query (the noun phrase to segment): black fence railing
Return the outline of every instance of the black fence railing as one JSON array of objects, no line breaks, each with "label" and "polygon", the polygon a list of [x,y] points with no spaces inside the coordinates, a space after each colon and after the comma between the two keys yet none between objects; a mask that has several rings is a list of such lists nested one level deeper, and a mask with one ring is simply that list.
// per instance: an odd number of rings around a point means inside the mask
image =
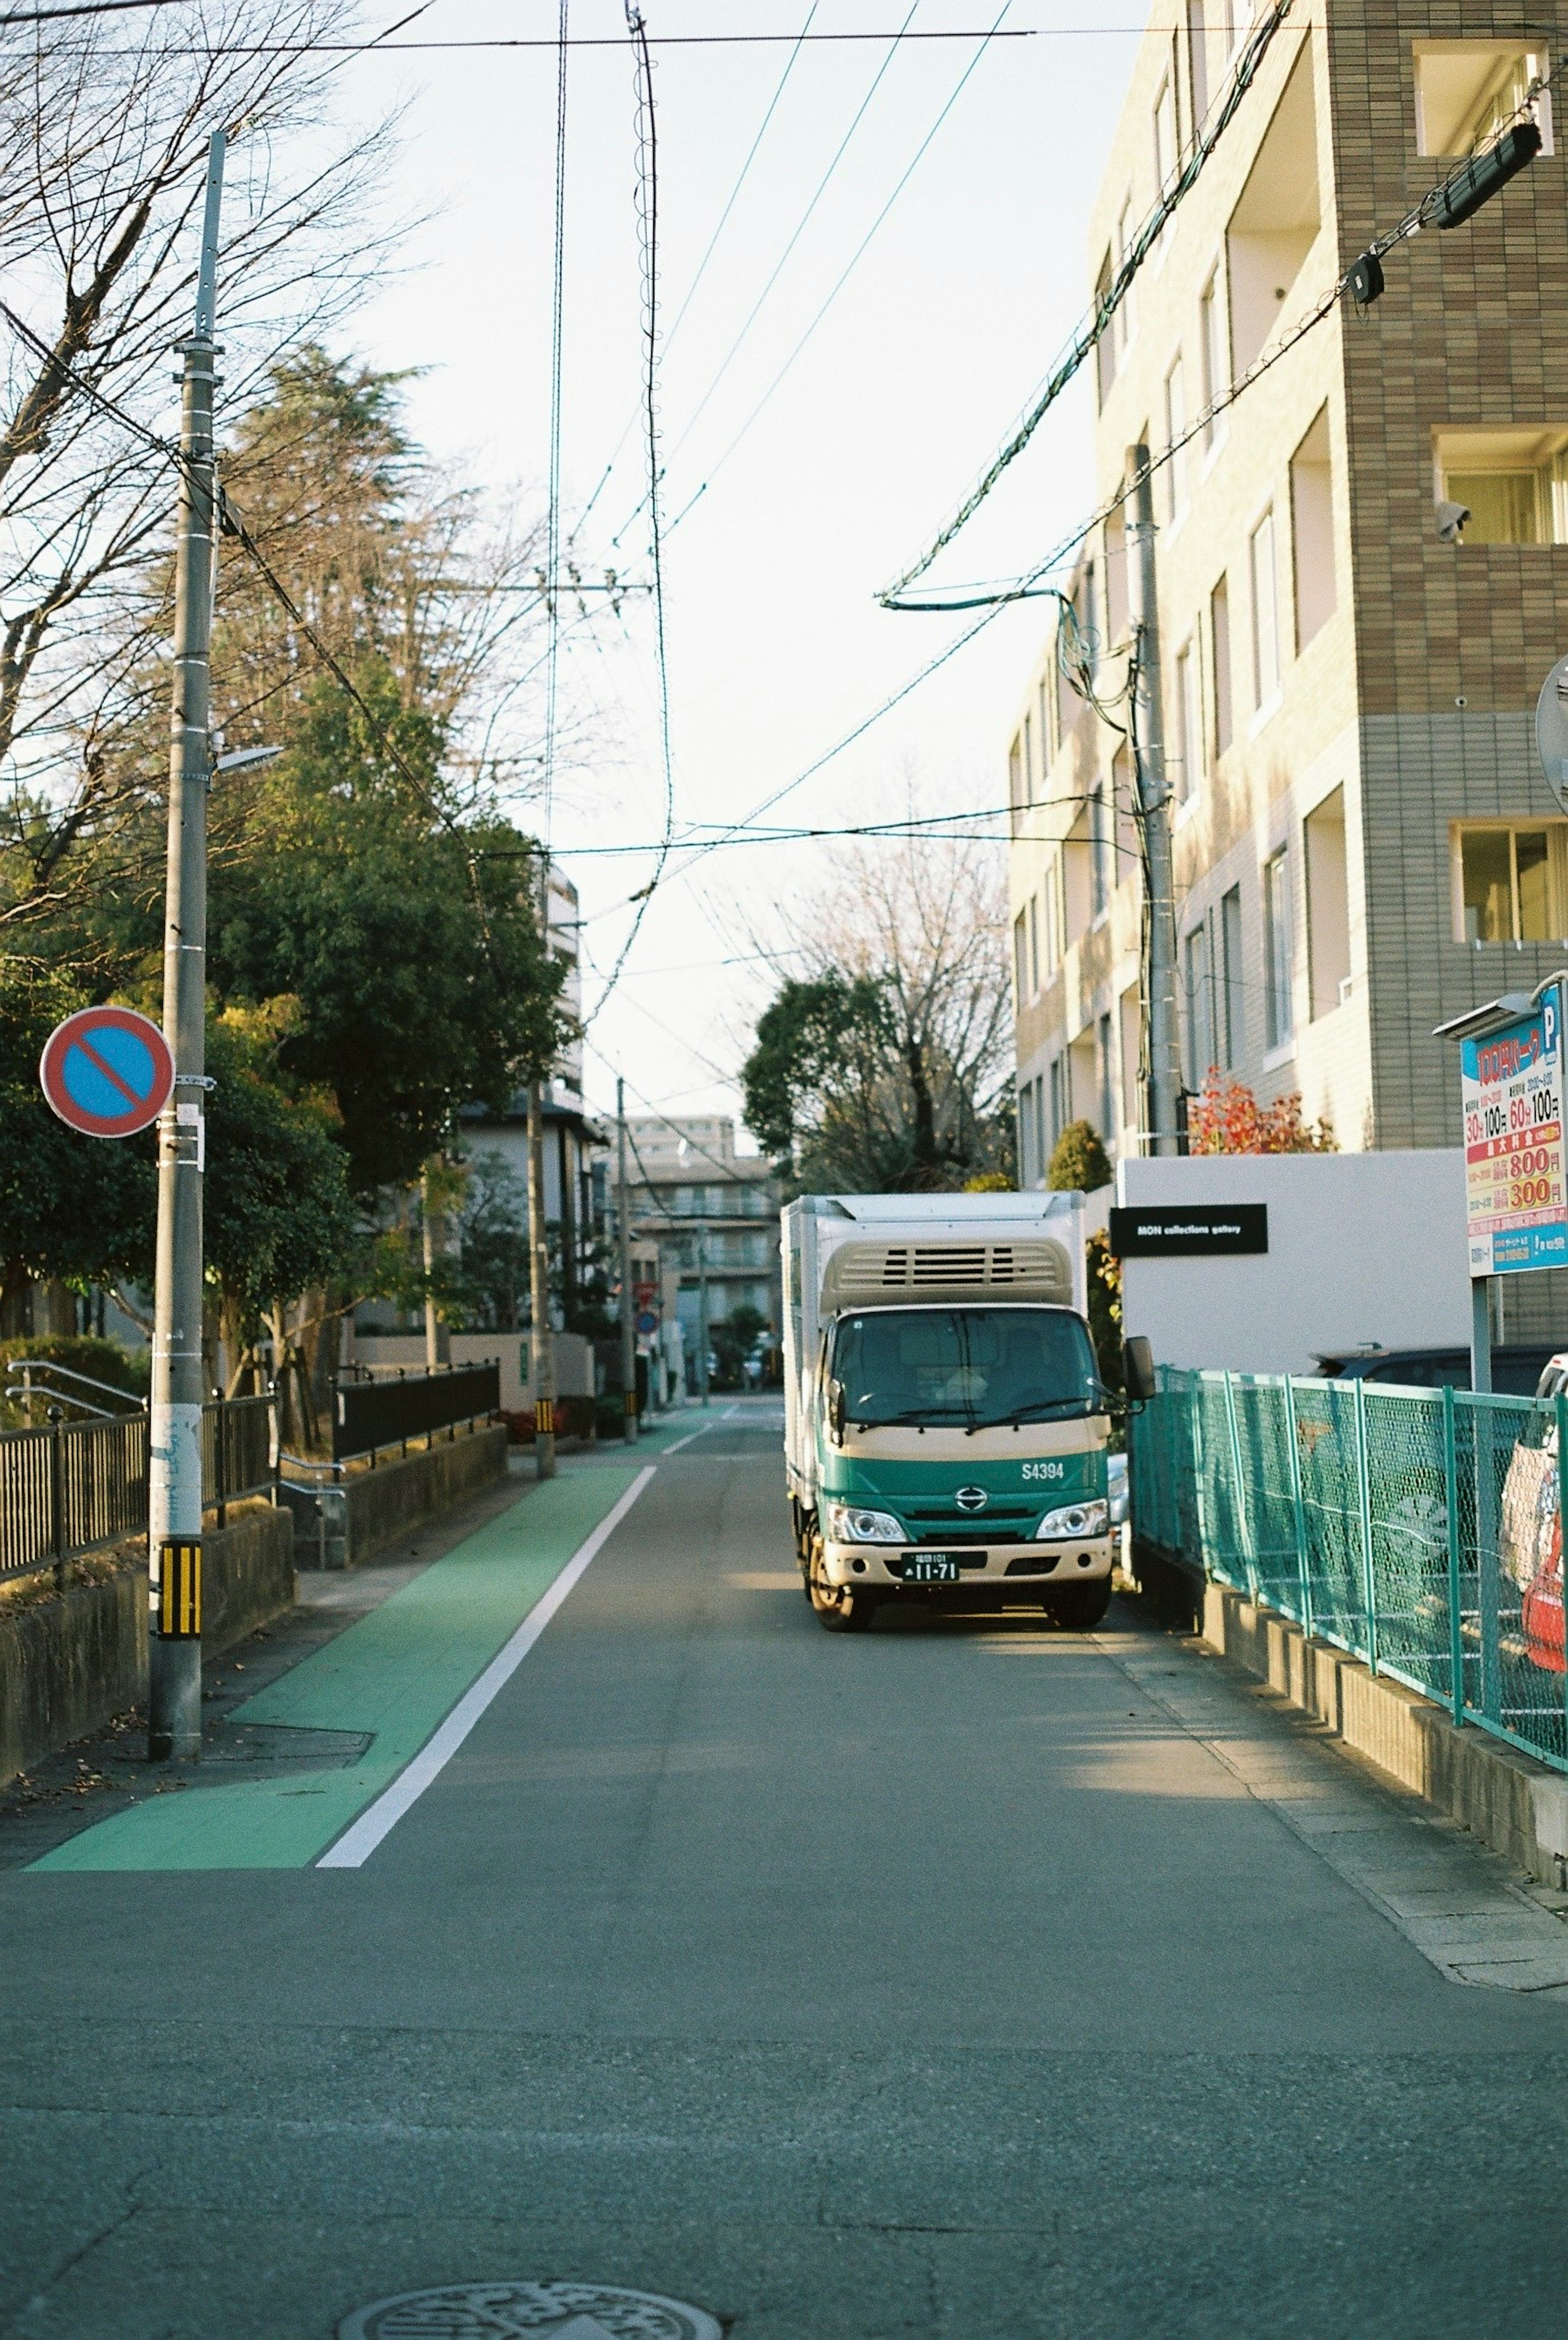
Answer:
[{"label": "black fence railing", "polygon": [[332,1460],[336,1462],[396,1447],[406,1451],[408,1441],[445,1430],[454,1435],[458,1424],[491,1418],[500,1408],[500,1365],[495,1361],[414,1375],[341,1381],[335,1383],[332,1421]]},{"label": "black fence railing", "polygon": [[[139,1408],[125,1414],[0,1432],[0,1579],[62,1562],[144,1532],[148,1515],[148,1415]],[[204,1508],[216,1508],[220,1526],[228,1503],[273,1489],[277,1451],[274,1402],[270,1395],[210,1403],[203,1410],[203,1490]]]}]

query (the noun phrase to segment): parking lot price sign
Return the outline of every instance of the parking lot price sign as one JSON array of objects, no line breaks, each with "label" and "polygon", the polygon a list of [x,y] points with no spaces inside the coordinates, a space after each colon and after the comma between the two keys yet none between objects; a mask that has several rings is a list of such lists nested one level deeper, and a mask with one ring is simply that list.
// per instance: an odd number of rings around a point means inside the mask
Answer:
[{"label": "parking lot price sign", "polygon": [[1462,1080],[1470,1273],[1473,1278],[1568,1264],[1568,1192],[1565,1188],[1563,1101],[1563,986],[1553,984],[1533,1012],[1503,1028],[1462,1043]]}]

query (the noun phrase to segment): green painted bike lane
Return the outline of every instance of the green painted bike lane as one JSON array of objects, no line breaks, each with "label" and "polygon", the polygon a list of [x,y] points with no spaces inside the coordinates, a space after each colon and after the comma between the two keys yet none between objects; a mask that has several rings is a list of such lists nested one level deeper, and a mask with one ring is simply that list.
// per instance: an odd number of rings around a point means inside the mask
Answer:
[{"label": "green painted bike lane", "polygon": [[[295,1869],[309,1866],[407,1766],[638,1475],[640,1448],[628,1448],[626,1466],[606,1463],[574,1471],[535,1486],[377,1608],[231,1713],[236,1722],[373,1734],[365,1754],[345,1770],[285,1772],[263,1780],[204,1784],[148,1799],[79,1834],[31,1865],[33,1872]],[[664,1440],[647,1439],[639,1447],[657,1453]]]}]

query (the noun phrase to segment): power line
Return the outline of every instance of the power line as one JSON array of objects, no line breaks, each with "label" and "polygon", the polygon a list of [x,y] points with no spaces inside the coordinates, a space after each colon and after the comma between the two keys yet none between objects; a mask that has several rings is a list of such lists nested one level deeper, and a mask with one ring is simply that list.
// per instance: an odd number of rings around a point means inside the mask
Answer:
[{"label": "power line", "polygon": [[1006,442],[957,511],[916,561],[877,597],[885,608],[903,607],[898,598],[931,566],[968,521],[1014,461],[1023,452],[1042,421],[1109,328],[1167,223],[1197,180],[1255,78],[1275,35],[1291,11],[1293,0],[1280,0],[1252,34],[1239,57],[1223,102],[1173,183],[1160,191],[1158,201],[1120,263],[1109,285]]},{"label": "power line", "polygon": [[[798,36],[722,212],[663,344],[666,353],[671,345],[721,237],[799,58],[804,41],[820,1],[813,0],[801,34]],[[636,409],[624,428],[598,483],[573,528],[573,538],[581,531],[609,480],[624,444],[639,418]]]},{"label": "power line", "polygon": [[[1266,350],[1245,374],[1198,414],[1190,425],[1057,545],[1043,560],[1001,591],[947,605],[949,610],[978,610],[976,619],[828,749],[717,838],[696,844],[674,874],[684,877],[707,855],[737,836],[845,752],[979,635],[1006,606],[1032,595],[1050,571],[1061,568],[1088,536],[1124,506],[1146,480],[1159,471],[1331,313],[1347,291],[1354,291],[1363,262],[1358,261],[1283,339]],[[1430,217],[1440,216],[1448,193],[1467,183],[1475,166],[1472,157],[1420,199],[1394,227],[1373,242],[1363,257],[1379,259],[1394,246],[1416,234]],[[1528,119],[1534,99],[1568,70],[1566,60],[1533,83],[1508,124]],[[937,611],[943,604],[923,603],[910,606]]]},{"label": "power line", "polygon": [[[901,44],[922,0],[912,0],[903,25],[893,37],[834,154],[743,323],[670,452],[677,456],[733,362],[834,176]],[[611,541],[618,544],[624,527]]]},{"label": "power line", "polygon": [[[293,42],[222,44],[223,54],[236,55],[357,55],[371,47],[385,47],[393,53],[445,53],[556,50],[561,44],[554,38],[491,36],[405,42],[338,42],[307,39]],[[968,42],[981,38],[984,27],[952,27],[909,33],[907,36],[876,29],[813,33],[803,36],[788,33],[651,35],[650,45],[660,47],[733,47],[774,46],[806,40],[812,45],[878,45],[895,38],[930,42]],[[0,15],[0,27],[185,5],[184,0],[80,0],[82,5]],[[1144,24],[1096,24],[1088,25],[1013,27],[997,36],[1009,40],[1136,38],[1147,28]],[[566,44],[571,50],[620,47],[617,37],[578,35]]]},{"label": "power line", "polygon": [[569,0],[559,0],[552,291],[546,542],[546,571],[549,583],[547,619],[546,699],[542,784],[544,846],[548,854],[552,818],[560,648],[561,472],[564,297],[564,244],[566,185]]},{"label": "power line", "polygon": [[760,399],[672,523],[670,530],[679,526],[726,464],[762,413],[809,343],[904,190],[998,30],[1012,1],[1006,1],[991,29],[980,38],[978,46],[921,144],[846,266]]},{"label": "power line", "polygon": [[627,21],[636,54],[638,175],[637,203],[645,356],[643,388],[648,480],[646,502],[650,516],[650,553],[652,574],[659,691],[659,720],[664,795],[663,837],[653,877],[639,902],[633,921],[591,1014],[596,1015],[614,990],[643,922],[650,900],[662,876],[673,834],[674,798],[660,495],[661,472],[658,428],[658,154],[651,61],[642,14],[632,0],[626,0]]}]

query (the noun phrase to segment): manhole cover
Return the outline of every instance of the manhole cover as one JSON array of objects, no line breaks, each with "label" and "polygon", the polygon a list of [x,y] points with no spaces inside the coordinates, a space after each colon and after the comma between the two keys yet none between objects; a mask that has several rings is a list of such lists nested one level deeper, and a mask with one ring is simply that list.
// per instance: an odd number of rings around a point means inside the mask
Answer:
[{"label": "manhole cover", "polygon": [[392,2296],[353,2312],[338,2326],[338,2340],[514,2340],[514,2335],[544,2335],[544,2340],[724,2340],[719,2324],[702,2311],[665,2297],[637,2291],[580,2283],[499,2282],[452,2285]]}]

